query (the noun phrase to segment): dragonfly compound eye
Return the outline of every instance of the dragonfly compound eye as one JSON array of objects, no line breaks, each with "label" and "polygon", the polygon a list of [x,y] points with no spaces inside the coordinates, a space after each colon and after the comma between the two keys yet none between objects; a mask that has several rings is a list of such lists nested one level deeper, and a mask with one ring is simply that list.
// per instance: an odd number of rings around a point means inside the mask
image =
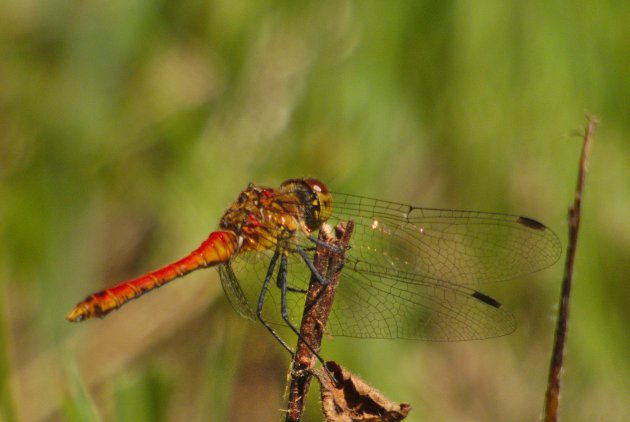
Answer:
[{"label": "dragonfly compound eye", "polygon": [[314,208],[318,210],[316,218],[320,223],[327,221],[331,216],[333,209],[333,202],[332,195],[325,184],[315,179],[304,179],[305,183],[309,186],[314,195]]}]

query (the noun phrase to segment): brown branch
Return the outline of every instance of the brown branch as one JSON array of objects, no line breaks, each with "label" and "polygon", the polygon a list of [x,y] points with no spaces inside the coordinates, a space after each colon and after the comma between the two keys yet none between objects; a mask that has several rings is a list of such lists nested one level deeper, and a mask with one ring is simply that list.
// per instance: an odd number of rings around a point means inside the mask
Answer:
[{"label": "brown branch", "polygon": [[[309,288],[307,293],[300,331],[303,341],[299,339],[294,358],[292,363],[291,380],[288,393],[287,422],[296,422],[301,419],[308,391],[312,377],[312,369],[316,363],[317,358],[305,343],[311,346],[312,350],[319,351],[343,266],[344,254],[333,252],[330,247],[319,245],[315,253],[314,264],[318,272],[331,282],[324,286],[313,274],[311,278]],[[354,226],[353,221],[340,223],[335,229],[336,233],[333,235],[329,226],[324,224],[320,231],[319,240],[343,251],[348,247]]]},{"label": "brown branch", "polygon": [[569,314],[570,294],[580,221],[581,205],[591,146],[591,141],[598,122],[595,118],[587,115],[587,126],[585,132],[582,150],[579,163],[578,177],[573,206],[569,210],[569,241],[565,265],[565,269],[560,297],[560,303],[556,330],[549,372],[548,383],[545,401],[545,422],[555,422],[558,417],[558,411],[560,388],[560,378],[563,361]]}]

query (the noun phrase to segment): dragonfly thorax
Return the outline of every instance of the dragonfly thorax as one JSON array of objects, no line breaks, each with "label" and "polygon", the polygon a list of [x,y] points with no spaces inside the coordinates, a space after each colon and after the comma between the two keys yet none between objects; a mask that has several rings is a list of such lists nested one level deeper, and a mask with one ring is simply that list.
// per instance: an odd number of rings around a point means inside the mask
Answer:
[{"label": "dragonfly thorax", "polygon": [[280,242],[290,241],[298,233],[308,235],[313,231],[318,229],[330,216],[332,212],[332,197],[326,186],[322,183],[313,179],[288,179],[276,190],[251,184],[240,194],[237,200],[227,209],[220,222],[221,229],[232,231],[239,237],[240,249],[244,251],[251,250],[272,249]]}]

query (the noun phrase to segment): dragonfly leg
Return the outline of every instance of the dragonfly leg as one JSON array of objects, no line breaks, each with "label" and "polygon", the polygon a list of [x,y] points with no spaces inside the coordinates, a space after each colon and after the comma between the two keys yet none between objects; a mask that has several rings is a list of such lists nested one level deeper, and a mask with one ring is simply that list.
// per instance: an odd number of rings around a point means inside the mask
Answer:
[{"label": "dragonfly leg", "polygon": [[[287,291],[290,292],[304,294],[308,293],[307,292],[307,290],[293,287],[289,286],[287,286]],[[278,287],[280,287],[279,285]]]},{"label": "dragonfly leg", "polygon": [[[328,270],[326,275],[324,278],[315,267],[313,262],[308,254],[304,249],[297,245],[296,250],[301,256],[311,272],[322,285],[328,285],[332,279],[332,278],[335,273],[340,271],[343,265],[343,261],[340,263],[341,267],[334,267],[328,266]],[[339,248],[331,246],[327,243],[319,241],[322,245],[326,245],[336,254],[341,253]]]},{"label": "dragonfly leg", "polygon": [[284,252],[281,257],[280,266],[278,273],[278,285],[281,290],[281,310],[282,318],[289,327],[308,348],[321,363],[325,368],[325,362],[323,359],[304,338],[299,331],[294,325],[289,318],[287,304],[287,277],[288,267],[287,256]]},{"label": "dragonfly leg", "polygon": [[[306,294],[307,292],[307,290],[289,286],[288,284],[286,287],[286,288],[288,292],[298,293],[302,294]],[[278,278],[276,282],[276,286],[279,288],[281,288],[280,283],[280,279]]]},{"label": "dragonfly leg", "polygon": [[[344,252],[344,249],[340,247],[331,244],[318,238],[312,237],[314,236],[310,236],[307,238],[317,246],[320,246],[330,250],[331,251],[336,254],[340,254]],[[345,249],[350,249],[351,246],[347,246]]]},{"label": "dragonfly leg", "polygon": [[264,304],[264,301],[269,285],[272,276],[280,253],[277,249],[270,261],[270,262],[261,290],[258,300],[256,311],[256,315],[258,319],[263,325],[276,339],[292,356],[296,353],[294,351],[269,324],[262,316],[262,312]]},{"label": "dragonfly leg", "polygon": [[315,267],[313,262],[307,252],[301,247],[297,245],[296,249],[297,251],[303,259],[305,263],[308,267],[310,271],[323,286],[329,284],[330,280],[325,279],[319,272]]}]

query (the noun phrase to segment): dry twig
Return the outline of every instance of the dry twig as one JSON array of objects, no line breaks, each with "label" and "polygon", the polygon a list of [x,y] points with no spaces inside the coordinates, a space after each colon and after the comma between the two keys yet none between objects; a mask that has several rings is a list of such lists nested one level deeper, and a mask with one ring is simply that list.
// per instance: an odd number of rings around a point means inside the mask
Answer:
[{"label": "dry twig", "polygon": [[545,400],[545,422],[556,422],[558,415],[558,411],[560,388],[560,375],[563,364],[564,348],[566,338],[569,313],[570,295],[573,275],[573,271],[580,221],[581,205],[590,152],[592,138],[598,122],[594,117],[587,116],[588,121],[585,132],[582,150],[579,163],[578,177],[573,206],[569,210],[569,241],[565,265],[565,269],[560,297],[560,303],[556,330],[549,372],[548,385]]},{"label": "dry twig", "polygon": [[[324,225],[320,231],[319,240],[328,244],[330,246],[318,245],[315,255],[314,263],[316,270],[330,282],[324,286],[313,274],[308,290],[300,330],[301,338],[298,343],[292,365],[286,421],[295,422],[301,419],[312,375],[311,371],[316,362],[316,357],[311,350],[319,352],[326,325],[344,262],[344,252],[349,244],[354,225],[352,221],[339,224],[335,229],[336,233],[332,234],[329,226]],[[339,249],[343,253],[334,253],[330,247]],[[306,341],[310,345],[311,349],[305,344]]]}]

